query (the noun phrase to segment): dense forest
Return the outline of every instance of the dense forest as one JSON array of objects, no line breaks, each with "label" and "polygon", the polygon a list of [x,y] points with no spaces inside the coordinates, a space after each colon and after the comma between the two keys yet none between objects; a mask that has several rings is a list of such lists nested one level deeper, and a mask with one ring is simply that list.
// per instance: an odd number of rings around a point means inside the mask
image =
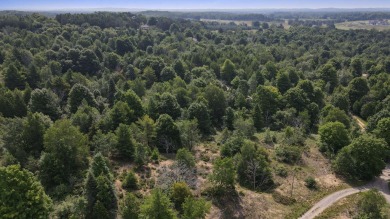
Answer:
[{"label": "dense forest", "polygon": [[[54,18],[38,14],[23,14],[3,13],[0,18],[0,218],[168,218],[198,219],[203,218],[296,218],[306,212],[315,199],[350,183],[364,183],[380,175],[390,157],[390,31],[338,30],[333,25],[321,26],[305,25],[299,14],[238,15],[202,13],[212,19],[250,20],[258,23],[248,30],[239,26],[226,29],[200,21],[197,12],[187,18],[181,12],[172,17],[157,14],[96,12],[87,14],[57,14]],[[377,191],[363,194],[351,215],[357,218],[387,218],[385,201]],[[334,19],[352,19],[390,18],[390,13],[352,13],[333,13]],[[276,19],[293,19],[296,23],[288,28],[270,23]],[[330,183],[322,176],[333,177]]]}]

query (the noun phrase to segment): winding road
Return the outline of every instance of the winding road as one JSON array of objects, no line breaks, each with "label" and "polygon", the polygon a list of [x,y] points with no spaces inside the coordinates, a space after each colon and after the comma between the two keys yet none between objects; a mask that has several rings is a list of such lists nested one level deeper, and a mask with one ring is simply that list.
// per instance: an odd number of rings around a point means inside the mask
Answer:
[{"label": "winding road", "polygon": [[[390,203],[390,191],[388,186],[388,182],[390,179],[390,165],[387,165],[383,171],[381,176],[376,178],[371,182],[363,186],[351,188],[346,189],[335,192],[327,196],[318,202],[308,211],[304,215],[299,218],[301,219],[313,219],[326,209],[341,199],[353,194],[375,188],[383,194],[388,203]],[[363,133],[365,130],[365,123],[360,119],[353,115],[352,116],[357,122]]]},{"label": "winding road", "polygon": [[311,219],[317,216],[326,209],[341,199],[353,194],[364,191],[374,188],[378,189],[384,196],[389,204],[390,202],[390,193],[387,181],[390,180],[390,165],[388,165],[383,171],[381,176],[376,178],[376,179],[364,186],[346,189],[333,193],[327,196],[318,202],[308,211],[299,219]]}]

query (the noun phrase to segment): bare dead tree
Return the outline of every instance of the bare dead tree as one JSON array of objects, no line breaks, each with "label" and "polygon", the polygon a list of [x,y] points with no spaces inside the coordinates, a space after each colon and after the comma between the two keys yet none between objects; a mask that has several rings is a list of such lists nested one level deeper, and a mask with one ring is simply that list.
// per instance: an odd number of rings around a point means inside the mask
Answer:
[{"label": "bare dead tree", "polygon": [[255,158],[251,158],[246,161],[247,165],[247,169],[245,170],[246,176],[247,174],[248,179],[251,179],[253,187],[254,190],[262,188],[266,185],[271,183],[272,179],[271,178],[271,174],[266,170],[268,169],[263,168],[263,163],[259,160]]},{"label": "bare dead tree", "polygon": [[172,149],[173,149],[173,145],[171,141],[165,136],[164,136],[160,139],[160,143],[164,148],[167,154],[168,152],[169,154],[169,150]]},{"label": "bare dead tree", "polygon": [[166,190],[170,188],[174,183],[179,182],[184,182],[191,188],[195,189],[197,184],[197,173],[196,168],[190,168],[186,165],[179,163],[174,163],[174,164],[167,166],[169,165],[161,166],[161,167],[157,169],[158,177],[157,176],[156,186],[164,190]]},{"label": "bare dead tree", "polygon": [[260,164],[253,159],[251,159],[247,161],[247,166],[246,173],[249,179],[252,179],[253,189],[255,190],[257,185],[256,184],[258,172],[260,168]]}]

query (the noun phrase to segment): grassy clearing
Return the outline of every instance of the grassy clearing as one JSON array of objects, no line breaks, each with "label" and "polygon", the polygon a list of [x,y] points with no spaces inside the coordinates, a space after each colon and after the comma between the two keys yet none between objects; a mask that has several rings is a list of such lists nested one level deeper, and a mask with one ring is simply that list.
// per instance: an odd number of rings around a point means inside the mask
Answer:
[{"label": "grassy clearing", "polygon": [[[322,153],[319,152],[317,144],[319,136],[317,135],[313,135],[306,139],[304,146],[301,146],[303,151],[301,161],[295,165],[287,164],[276,161],[275,148],[278,147],[283,134],[279,132],[271,132],[271,135],[276,137],[276,143],[266,145],[264,142],[265,133],[261,133],[255,136],[258,138],[259,143],[266,146],[270,155],[272,168],[276,169],[279,165],[286,169],[287,175],[286,177],[275,176],[275,180],[279,186],[275,190],[283,196],[291,197],[292,183],[294,181],[294,187],[292,196],[296,201],[295,205],[285,206],[286,211],[276,217],[279,218],[298,218],[313,206],[317,202],[326,196],[334,192],[351,187],[349,185],[335,175],[331,169],[331,164],[328,158],[324,157]],[[318,185],[318,189],[312,190],[307,188],[304,181],[308,176],[315,178]],[[275,207],[278,203],[274,203]]]},{"label": "grassy clearing", "polygon": [[347,22],[339,23],[335,24],[336,28],[342,30],[354,30],[361,29],[370,30],[375,29],[373,30],[383,31],[390,30],[390,25],[377,25],[379,26],[371,25],[370,26],[369,21],[349,21],[351,22]]},{"label": "grassy clearing", "polygon": [[[230,200],[224,200],[220,203],[213,203],[211,210],[207,217],[208,218],[297,218],[307,211],[312,205],[327,195],[336,191],[349,187],[344,181],[339,179],[332,171],[329,159],[325,157],[319,152],[317,144],[318,140],[318,135],[313,135],[307,138],[304,145],[299,146],[302,150],[302,159],[295,165],[283,163],[278,161],[275,153],[275,148],[282,144],[283,133],[270,131],[270,134],[275,141],[269,144],[265,143],[265,132],[256,133],[252,140],[268,151],[271,162],[271,168],[275,171],[274,179],[277,186],[274,191],[262,192],[252,191],[237,184],[236,189],[237,194],[236,199]],[[194,148],[198,178],[197,188],[193,191],[196,196],[202,196],[202,192],[206,190],[210,185],[207,179],[213,168],[213,161],[220,156],[221,138],[221,134],[219,131],[211,141],[199,145]],[[140,192],[143,196],[148,195],[159,175],[157,170],[162,166],[172,164],[175,159],[174,154],[161,154],[161,159],[159,163],[150,164],[143,170],[135,170],[140,180]],[[292,193],[292,198],[297,201],[292,204],[283,204],[276,202],[272,194],[275,191],[285,197],[291,197],[292,183],[294,186]],[[305,178],[312,177],[316,179],[319,188],[314,190],[308,189],[305,185]],[[117,175],[126,170],[135,168],[134,166],[124,163],[117,163]],[[116,186],[118,193],[122,194],[123,190],[121,186],[121,182],[117,179]],[[284,176],[276,174],[276,170],[284,170],[285,174]]]}]

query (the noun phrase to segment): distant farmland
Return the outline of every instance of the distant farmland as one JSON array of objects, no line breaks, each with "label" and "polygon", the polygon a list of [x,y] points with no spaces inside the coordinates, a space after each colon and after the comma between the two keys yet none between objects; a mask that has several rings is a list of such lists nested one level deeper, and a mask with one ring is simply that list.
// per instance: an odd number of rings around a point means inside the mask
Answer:
[{"label": "distant farmland", "polygon": [[[253,21],[237,20],[228,20],[210,19],[200,19],[201,21],[206,22],[216,22],[218,23],[227,25],[228,24],[233,23],[236,25],[242,25],[250,27],[253,27]],[[266,22],[267,23],[270,25],[278,25],[282,24],[286,30],[287,29],[291,26],[289,26],[287,20],[281,22],[280,21],[276,21]],[[263,22],[259,21],[261,22],[259,23],[265,23]]]},{"label": "distant farmland", "polygon": [[364,29],[369,30],[374,29],[380,31],[390,30],[390,23],[389,21],[389,25],[372,25],[368,23],[371,21],[366,20],[364,21],[354,21],[339,23],[335,24],[335,25],[337,29],[346,30]]}]

